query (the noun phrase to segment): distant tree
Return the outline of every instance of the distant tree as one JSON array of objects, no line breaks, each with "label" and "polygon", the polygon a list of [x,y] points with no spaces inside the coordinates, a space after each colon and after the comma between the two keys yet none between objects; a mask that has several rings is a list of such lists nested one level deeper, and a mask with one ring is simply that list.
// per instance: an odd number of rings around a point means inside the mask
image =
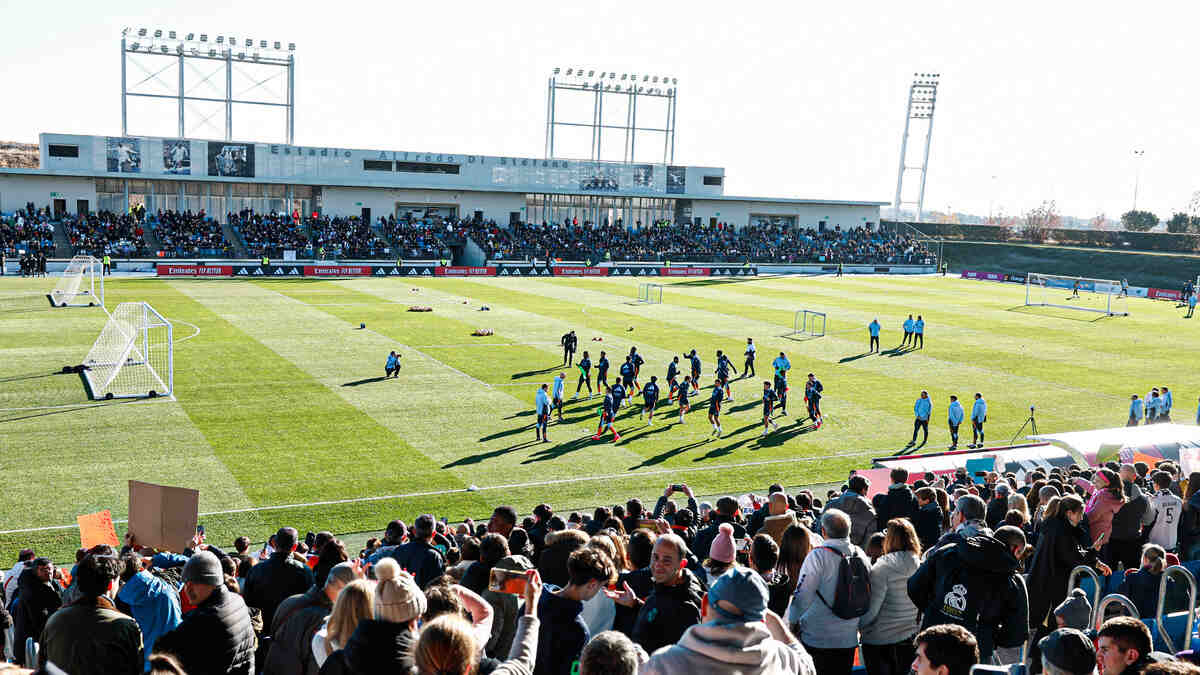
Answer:
[{"label": "distant tree", "polygon": [[1042,243],[1048,238],[1049,231],[1059,226],[1061,219],[1056,210],[1056,204],[1054,200],[1049,200],[1025,213],[1020,222],[1020,235],[1027,240],[1037,243]]},{"label": "distant tree", "polygon": [[1171,233],[1183,233],[1196,231],[1197,224],[1200,224],[1200,219],[1186,213],[1176,212],[1172,216],[1166,223],[1167,231]]},{"label": "distant tree", "polygon": [[1122,215],[1121,222],[1125,229],[1131,231],[1144,232],[1148,231],[1159,224],[1159,220],[1157,216],[1151,212],[1140,210],[1131,210]]}]

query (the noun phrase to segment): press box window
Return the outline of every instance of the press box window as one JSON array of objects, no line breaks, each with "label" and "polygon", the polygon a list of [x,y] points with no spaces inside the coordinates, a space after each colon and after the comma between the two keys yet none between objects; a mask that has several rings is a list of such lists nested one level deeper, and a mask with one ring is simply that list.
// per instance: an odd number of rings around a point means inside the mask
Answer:
[{"label": "press box window", "polygon": [[48,149],[49,157],[72,158],[79,158],[79,146],[73,145],[49,144]]},{"label": "press box window", "polygon": [[422,162],[414,162],[397,161],[395,169],[398,172],[449,174],[456,175],[460,173],[460,165],[456,164],[445,164]]},{"label": "press box window", "polygon": [[392,161],[372,160],[363,160],[363,169],[367,171],[392,171]]},{"label": "press box window", "polygon": [[721,186],[723,182],[723,176],[703,176],[703,185],[708,186]]}]

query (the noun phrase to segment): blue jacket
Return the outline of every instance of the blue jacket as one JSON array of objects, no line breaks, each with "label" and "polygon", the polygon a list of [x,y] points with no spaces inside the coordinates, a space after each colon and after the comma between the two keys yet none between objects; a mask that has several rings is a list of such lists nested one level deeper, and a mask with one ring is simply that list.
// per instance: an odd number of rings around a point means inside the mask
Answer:
[{"label": "blue jacket", "polygon": [[541,414],[548,413],[550,409],[550,403],[549,398],[545,390],[538,388],[535,401],[535,412],[540,415]]},{"label": "blue jacket", "polygon": [[182,620],[182,615],[179,594],[170,584],[146,571],[141,571],[121,586],[116,598],[130,607],[130,612],[141,630],[143,637],[145,662],[144,669],[149,670],[148,658],[152,654],[155,641],[162,635],[178,626]]},{"label": "blue jacket", "polygon": [[971,417],[972,421],[982,422],[986,420],[987,406],[985,401],[982,397],[974,401]]},{"label": "blue jacket", "polygon": [[931,399],[927,398],[918,398],[914,405],[914,411],[915,415],[918,419],[929,420],[931,413]]},{"label": "blue jacket", "polygon": [[398,358],[390,354],[389,355],[386,360],[386,368],[392,368],[396,366],[398,362]]},{"label": "blue jacket", "polygon": [[1160,408],[1165,413],[1169,412],[1172,406],[1173,402],[1173,397],[1170,391],[1168,391],[1162,394]]},{"label": "blue jacket", "polygon": [[1140,420],[1143,415],[1143,405],[1141,399],[1136,399],[1131,401],[1131,404],[1129,410],[1129,414],[1132,419]]},{"label": "blue jacket", "polygon": [[960,402],[956,400],[951,402],[948,409],[948,422],[956,425],[961,424],[965,416],[965,412]]},{"label": "blue jacket", "polygon": [[915,322],[914,329],[917,334],[923,334],[925,326],[925,321],[924,323],[923,319]]},{"label": "blue jacket", "polygon": [[562,398],[565,386],[565,379],[561,377],[555,377],[552,384],[552,396],[555,398]]},{"label": "blue jacket", "polygon": [[534,675],[571,675],[573,663],[578,659],[591,636],[588,628],[582,617],[583,603],[553,594],[560,588],[552,584],[545,584],[538,603],[537,614],[540,622],[537,657],[535,661]]},{"label": "blue jacket", "polygon": [[784,357],[778,357],[772,361],[772,365],[776,372],[776,376],[785,377],[788,370],[790,370],[791,365],[789,360]]},{"label": "blue jacket", "polygon": [[914,322],[911,318],[904,321],[903,325],[905,333],[909,333],[913,332],[914,326]]},{"label": "blue jacket", "polygon": [[878,337],[880,332],[880,324],[876,321],[872,321],[869,325],[869,334],[874,337]]}]

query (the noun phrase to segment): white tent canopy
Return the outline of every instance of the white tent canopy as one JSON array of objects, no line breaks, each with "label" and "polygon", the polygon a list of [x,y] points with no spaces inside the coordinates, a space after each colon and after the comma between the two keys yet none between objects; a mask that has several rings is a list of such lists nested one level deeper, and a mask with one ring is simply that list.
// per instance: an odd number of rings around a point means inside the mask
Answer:
[{"label": "white tent canopy", "polygon": [[1091,465],[1096,465],[1109,461],[1132,461],[1135,456],[1166,459],[1180,461],[1180,450],[1184,448],[1200,448],[1200,426],[1165,423],[1139,426],[1033,435],[1027,439],[1050,443],[1081,456]]}]

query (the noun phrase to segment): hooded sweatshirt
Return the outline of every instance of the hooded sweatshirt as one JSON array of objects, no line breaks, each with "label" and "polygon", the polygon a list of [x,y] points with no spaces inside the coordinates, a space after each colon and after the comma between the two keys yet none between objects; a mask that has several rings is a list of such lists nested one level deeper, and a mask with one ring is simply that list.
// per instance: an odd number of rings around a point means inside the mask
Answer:
[{"label": "hooded sweatshirt", "polygon": [[765,624],[761,622],[729,623],[714,621],[690,626],[677,644],[664,647],[656,651],[638,671],[641,675],[663,675],[681,673],[692,675],[725,675],[732,672],[748,675],[783,673],[796,673],[802,675],[817,675],[811,658],[798,641],[786,644],[772,638]]},{"label": "hooded sweatshirt", "polygon": [[574,661],[578,659],[591,635],[582,617],[583,603],[558,595],[559,587],[552,584],[545,584],[538,603],[537,614],[540,625],[534,675],[570,675]]}]

